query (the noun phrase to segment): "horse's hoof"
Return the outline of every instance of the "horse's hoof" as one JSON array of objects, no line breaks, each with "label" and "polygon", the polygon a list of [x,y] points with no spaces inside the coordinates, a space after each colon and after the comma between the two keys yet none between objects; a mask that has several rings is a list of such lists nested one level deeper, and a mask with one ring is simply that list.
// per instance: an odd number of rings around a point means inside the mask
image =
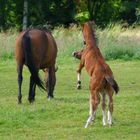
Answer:
[{"label": "horse's hoof", "polygon": [[32,104],[34,101],[34,99],[29,99],[29,103]]},{"label": "horse's hoof", "polygon": [[33,104],[33,101],[29,101],[30,104]]},{"label": "horse's hoof", "polygon": [[52,100],[54,98],[52,96],[48,96],[48,101]]},{"label": "horse's hoof", "polygon": [[22,104],[22,101],[18,101],[18,104]]}]

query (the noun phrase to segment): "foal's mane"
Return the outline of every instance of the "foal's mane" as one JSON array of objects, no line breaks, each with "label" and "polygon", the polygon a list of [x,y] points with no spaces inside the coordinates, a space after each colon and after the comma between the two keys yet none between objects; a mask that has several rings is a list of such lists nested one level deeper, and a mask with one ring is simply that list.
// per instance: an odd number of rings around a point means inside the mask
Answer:
[{"label": "foal's mane", "polygon": [[[93,39],[93,40],[95,43],[96,47],[98,47],[98,39],[95,33],[95,29],[93,29],[92,24],[93,26],[93,22],[87,22],[87,23],[90,27],[91,31],[91,35]],[[94,24],[95,24],[95,23],[94,22]]]}]

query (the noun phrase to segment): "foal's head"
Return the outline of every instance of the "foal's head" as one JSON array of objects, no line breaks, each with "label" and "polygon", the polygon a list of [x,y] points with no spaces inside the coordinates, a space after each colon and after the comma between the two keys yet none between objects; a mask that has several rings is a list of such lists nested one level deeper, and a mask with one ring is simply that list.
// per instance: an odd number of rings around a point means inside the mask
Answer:
[{"label": "foal's head", "polygon": [[94,32],[95,25],[94,27],[95,23],[91,21],[87,22],[83,23],[85,24],[81,24],[83,36],[86,44],[86,47],[97,47],[97,39]]},{"label": "foal's head", "polygon": [[84,49],[81,49],[83,50],[73,52],[72,56],[73,54],[73,58],[74,57],[78,59],[81,59]]}]

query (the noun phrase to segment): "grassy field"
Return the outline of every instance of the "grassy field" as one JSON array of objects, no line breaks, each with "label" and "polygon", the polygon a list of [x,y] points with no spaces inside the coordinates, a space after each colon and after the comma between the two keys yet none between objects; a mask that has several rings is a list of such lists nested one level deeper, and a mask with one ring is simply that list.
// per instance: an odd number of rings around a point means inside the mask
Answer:
[{"label": "grassy field", "polygon": [[[24,139],[32,140],[80,140],[102,140],[107,140],[111,139],[118,140],[139,140],[140,136],[139,129],[140,131],[140,95],[139,91],[140,87],[140,79],[139,75],[140,69],[140,61],[109,61],[108,63],[111,67],[114,73],[116,79],[120,87],[120,91],[118,95],[114,95],[114,125],[111,127],[108,126],[104,127],[102,125],[102,119],[101,106],[98,107],[96,119],[93,125],[86,129],[84,127],[86,120],[88,116],[89,107],[88,98],[89,97],[88,82],[89,79],[84,69],[82,75],[82,89],[77,91],[76,86],[76,73],[75,71],[79,62],[71,57],[69,57],[66,59],[58,58],[57,63],[59,67],[57,74],[57,84],[55,90],[55,99],[48,101],[46,98],[46,93],[41,91],[37,89],[36,96],[36,100],[33,104],[29,104],[27,100],[28,95],[29,73],[26,67],[24,68],[23,77],[24,77],[22,90],[23,92],[23,103],[20,105],[17,104],[17,78],[15,64],[14,60],[2,61],[0,63],[0,140],[26,140]],[[42,77],[44,73],[40,73]]]},{"label": "grassy field", "polygon": [[[140,140],[140,134],[140,82],[140,34],[139,29],[123,29],[119,26],[109,27],[103,30],[97,29],[96,32],[99,42],[99,46],[104,56],[109,64],[120,87],[120,91],[118,95],[114,95],[114,112],[113,116],[114,120],[114,124],[111,128],[110,126],[102,127],[102,116],[101,105],[99,106],[94,124],[85,130],[84,126],[89,112],[89,85],[89,77],[84,69],[82,73],[82,90],[76,90],[76,71],[79,61],[72,58],[71,53],[75,50],[80,49],[83,45],[81,30],[75,26],[74,26],[69,29],[65,29],[62,27],[57,28],[52,32],[55,38],[58,46],[58,51],[57,63],[58,67],[57,76],[57,82],[55,90],[55,98],[50,101],[47,100],[46,93],[37,89],[36,94],[36,100],[33,104],[29,104],[27,98],[28,98],[29,80],[29,73],[26,67],[24,67],[22,92],[23,96],[23,103],[20,105],[17,104],[17,80],[16,67],[14,59],[14,49],[17,32],[12,32],[0,33],[0,140],[77,140]],[[41,77],[43,78],[43,72],[40,72]]]}]

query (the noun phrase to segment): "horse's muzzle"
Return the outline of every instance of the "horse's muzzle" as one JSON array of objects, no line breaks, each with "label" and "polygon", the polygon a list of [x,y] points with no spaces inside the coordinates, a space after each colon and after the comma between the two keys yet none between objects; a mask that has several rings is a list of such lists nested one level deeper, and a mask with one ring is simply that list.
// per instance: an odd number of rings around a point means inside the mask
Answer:
[{"label": "horse's muzzle", "polygon": [[78,59],[81,59],[81,55],[77,52],[74,52],[72,53],[73,57],[74,57]]},{"label": "horse's muzzle", "polygon": [[72,55],[74,57],[76,57],[76,52],[73,52]]}]

